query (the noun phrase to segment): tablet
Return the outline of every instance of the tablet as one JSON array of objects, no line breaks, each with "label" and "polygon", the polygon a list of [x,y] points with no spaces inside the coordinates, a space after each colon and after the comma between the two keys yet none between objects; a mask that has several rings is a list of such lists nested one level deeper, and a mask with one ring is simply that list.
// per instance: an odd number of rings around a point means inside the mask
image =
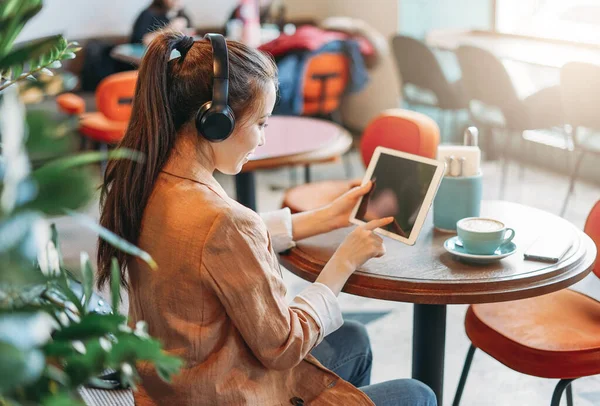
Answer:
[{"label": "tablet", "polygon": [[350,217],[350,223],[361,225],[374,219],[393,216],[395,220],[383,228],[375,229],[379,233],[409,245],[413,245],[416,241],[439,186],[445,170],[445,163],[436,160],[381,147],[377,147],[369,164],[362,185],[366,184],[370,180],[374,182],[372,189],[359,200]]}]

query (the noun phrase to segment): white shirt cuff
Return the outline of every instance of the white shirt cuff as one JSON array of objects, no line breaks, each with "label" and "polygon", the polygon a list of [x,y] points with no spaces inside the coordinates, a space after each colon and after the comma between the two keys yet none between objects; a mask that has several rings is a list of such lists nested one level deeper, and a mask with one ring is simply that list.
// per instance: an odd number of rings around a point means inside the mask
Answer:
[{"label": "white shirt cuff", "polygon": [[291,212],[289,208],[284,208],[279,210],[263,213],[260,214],[270,234],[273,248],[276,253],[279,253],[287,250],[295,246],[293,239],[292,228],[292,223]]},{"label": "white shirt cuff", "polygon": [[312,317],[319,326],[320,330],[319,336],[315,345],[317,345],[322,341],[324,337],[340,328],[343,323],[342,313],[337,298],[333,293],[330,288],[323,284],[315,282],[306,288],[295,297],[290,305],[290,307],[302,310]]}]

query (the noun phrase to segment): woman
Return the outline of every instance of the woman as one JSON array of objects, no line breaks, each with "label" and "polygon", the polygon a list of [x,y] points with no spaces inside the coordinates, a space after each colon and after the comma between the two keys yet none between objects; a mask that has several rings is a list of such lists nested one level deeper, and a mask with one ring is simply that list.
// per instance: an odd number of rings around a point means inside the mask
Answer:
[{"label": "woman", "polygon": [[[98,260],[100,286],[110,279],[110,258],[116,257],[129,284],[129,322],[147,321],[150,334],[160,339],[168,352],[183,357],[187,364],[170,385],[162,382],[151,366],[139,365],[143,384],[135,394],[137,405],[273,405],[277,404],[360,405],[435,405],[433,392],[418,382],[405,380],[370,386],[371,351],[364,328],[348,323],[334,333],[343,323],[336,297],[349,276],[368,259],[385,254],[382,239],[370,231],[391,221],[381,218],[355,230],[344,241],[314,283],[288,304],[275,250],[291,248],[294,240],[348,225],[348,214],[358,198],[366,193],[371,185],[355,188],[324,209],[292,216],[287,209],[266,215],[273,241],[260,216],[229,198],[213,176],[213,171],[236,175],[255,149],[265,142],[264,129],[275,102],[277,71],[272,59],[237,42],[229,42],[229,105],[236,119],[234,132],[222,142],[210,142],[196,129],[196,113],[212,96],[213,57],[211,44],[167,31],[156,36],[141,64],[130,124],[121,145],[145,153],[145,165],[124,160],[111,162],[106,173],[101,216],[101,224],[150,253],[159,265],[159,271],[151,271],[142,261],[128,257],[100,240]],[[181,57],[168,61],[173,49],[179,50]]]},{"label": "woman", "polygon": [[190,18],[185,12],[181,0],[153,0],[151,5],[142,12],[137,18],[134,24],[130,41],[132,43],[141,43],[148,45],[156,36],[156,30],[167,27],[175,31],[188,32],[192,26]]}]

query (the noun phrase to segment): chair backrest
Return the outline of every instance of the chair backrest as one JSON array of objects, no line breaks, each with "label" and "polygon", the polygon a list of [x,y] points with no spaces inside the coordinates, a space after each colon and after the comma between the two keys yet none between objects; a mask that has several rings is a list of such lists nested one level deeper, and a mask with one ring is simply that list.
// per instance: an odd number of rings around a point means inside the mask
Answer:
[{"label": "chair backrest", "polygon": [[567,123],[575,127],[585,127],[598,130],[600,129],[600,114],[597,112],[600,105],[600,66],[585,63],[575,62],[571,62],[563,66],[560,73],[560,84],[563,107],[566,117]]},{"label": "chair backrest", "polygon": [[515,109],[520,107],[519,99],[513,84],[506,69],[500,60],[490,52],[480,48],[471,46],[460,46],[456,51],[456,53],[462,73],[462,78],[465,95],[469,101],[475,100],[483,103],[486,105],[500,108],[505,116],[506,120],[509,121]]},{"label": "chair backrest", "polygon": [[392,38],[392,47],[395,61],[398,72],[401,77],[402,85],[411,84],[423,89],[433,92],[437,98],[439,107],[443,108],[454,105],[453,100],[455,97],[454,92],[444,73],[437,59],[431,50],[426,44],[419,40],[408,36],[397,35]]},{"label": "chair backrest", "polygon": [[593,271],[596,275],[596,276],[600,277],[600,199],[593,207],[588,216],[584,227],[584,231],[594,242],[596,246],[597,250],[597,260],[594,267]]},{"label": "chair backrest", "polygon": [[304,74],[303,95],[303,115],[325,115],[330,114],[338,109],[343,95],[349,80],[349,61],[346,55],[339,53],[334,53],[324,52],[312,56],[307,64]]},{"label": "chair backrest", "polygon": [[110,75],[101,81],[96,91],[96,104],[97,110],[110,120],[123,122],[128,121],[131,115],[132,101],[134,96],[138,73],[137,71],[127,71]]},{"label": "chair backrest", "polygon": [[430,158],[436,158],[440,137],[439,128],[434,120],[427,116],[417,112],[401,109],[390,109],[383,112],[372,120],[364,130],[360,144],[360,149],[363,162],[367,167],[376,147],[380,146]]}]

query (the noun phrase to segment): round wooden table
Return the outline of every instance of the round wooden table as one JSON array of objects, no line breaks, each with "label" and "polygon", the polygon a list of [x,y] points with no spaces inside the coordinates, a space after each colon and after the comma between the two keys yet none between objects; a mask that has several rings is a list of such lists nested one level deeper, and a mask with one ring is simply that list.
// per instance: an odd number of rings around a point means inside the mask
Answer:
[{"label": "round wooden table", "polygon": [[[446,320],[446,305],[498,302],[526,298],[545,294],[565,288],[584,278],[591,270],[596,258],[596,247],[590,238],[570,223],[553,214],[519,204],[501,201],[484,201],[480,215],[497,219],[515,229],[517,252],[508,258],[486,265],[475,265],[463,262],[444,250],[443,242],[453,235],[434,231],[430,213],[416,244],[411,247],[384,236],[387,253],[384,257],[370,260],[350,277],[344,288],[344,292],[372,298],[414,303],[413,346],[412,376],[430,386],[437,395],[438,404],[442,405]],[[314,281],[325,264],[346,236],[355,227],[349,227],[300,241],[287,255],[281,255],[281,263],[292,272],[308,281]],[[559,263],[553,264],[523,260],[523,252],[543,233],[553,233],[558,238],[571,238],[574,244]]]},{"label": "round wooden table", "polygon": [[254,171],[260,169],[266,169],[297,165],[306,165],[334,161],[340,158],[352,146],[352,137],[345,129],[334,123],[324,120],[305,117],[291,116],[272,116],[268,121],[268,126],[266,130],[266,141],[264,145],[258,148],[248,163],[244,165],[240,174],[236,175],[236,193],[238,201],[251,209],[256,210],[255,182]]}]

